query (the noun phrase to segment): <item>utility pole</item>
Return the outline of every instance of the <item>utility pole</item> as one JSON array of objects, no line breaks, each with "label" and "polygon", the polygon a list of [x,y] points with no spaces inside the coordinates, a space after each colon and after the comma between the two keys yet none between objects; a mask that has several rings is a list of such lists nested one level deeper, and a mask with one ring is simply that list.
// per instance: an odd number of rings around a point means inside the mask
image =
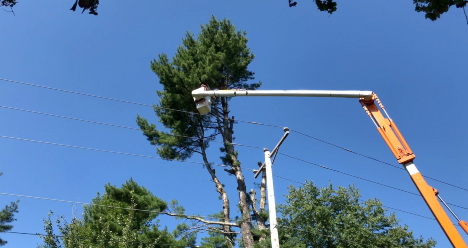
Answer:
[{"label": "utility pole", "polygon": [[271,244],[272,248],[279,248],[279,241],[277,224],[276,207],[274,191],[273,183],[272,168],[272,164],[271,157],[275,156],[273,157],[273,163],[280,146],[289,134],[289,128],[286,127],[283,129],[285,133],[279,142],[275,147],[271,153],[268,149],[264,148],[265,161],[256,173],[254,177],[257,178],[260,173],[265,169],[268,196],[269,212],[269,220],[271,236]]}]

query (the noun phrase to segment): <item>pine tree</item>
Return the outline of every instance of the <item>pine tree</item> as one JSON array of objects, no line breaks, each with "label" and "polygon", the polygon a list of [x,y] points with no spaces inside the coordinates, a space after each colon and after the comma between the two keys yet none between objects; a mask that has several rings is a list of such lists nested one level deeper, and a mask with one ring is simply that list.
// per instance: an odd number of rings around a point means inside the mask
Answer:
[{"label": "pine tree", "polygon": [[[9,231],[13,228],[13,225],[9,224],[10,223],[17,220],[14,218],[14,214],[19,212],[18,211],[18,204],[19,200],[15,202],[11,202],[8,206],[7,204],[0,212],[0,233],[3,233]],[[7,244],[7,241],[0,238],[0,246]],[[0,177],[2,174],[4,173],[0,173]]]},{"label": "pine tree", "polygon": [[[105,194],[98,194],[93,200],[91,204],[84,207],[83,218],[74,217],[69,223],[63,216],[58,216],[55,221],[52,220],[53,212],[50,212],[44,222],[45,235],[41,236],[44,242],[37,247],[44,248],[77,248],[100,247],[139,248],[143,248],[147,247],[156,248],[184,246],[194,244],[196,239],[194,235],[188,235],[176,241],[176,235],[171,234],[167,229],[159,230],[159,221],[155,220],[159,212],[168,211],[168,204],[164,201],[154,195],[144,187],[138,185],[132,178],[119,188],[109,184],[105,185]],[[184,231],[190,227],[185,224],[177,227],[178,232]],[[59,230],[59,234],[54,233],[54,223]],[[184,214],[180,211],[180,215]]]},{"label": "pine tree", "polygon": [[[245,247],[252,247],[254,242],[251,231],[252,226],[250,212],[249,197],[237,152],[232,145],[234,129],[234,116],[230,115],[229,98],[220,96],[213,101],[211,114],[203,116],[186,112],[197,112],[190,92],[204,84],[213,89],[257,89],[262,83],[249,83],[254,77],[254,73],[247,69],[254,57],[247,46],[246,32],[236,31],[236,27],[227,19],[217,21],[213,15],[208,24],[201,26],[201,30],[196,39],[193,34],[188,32],[177,50],[175,57],[170,61],[166,54],[162,54],[151,63],[151,69],[155,72],[164,88],[156,93],[160,98],[159,105],[153,107],[160,121],[171,132],[164,132],[156,129],[155,124],[149,124],[147,120],[138,115],[137,122],[144,134],[150,142],[158,147],[157,152],[162,158],[184,160],[195,154],[200,154],[205,164],[205,168],[210,175],[223,202],[223,221],[229,224],[230,216],[230,208],[228,196],[214,169],[207,157],[207,149],[211,141],[219,135],[224,142],[224,146],[221,150],[223,163],[230,166],[226,172],[235,176],[238,191],[239,205],[242,216],[239,222],[243,241]],[[227,243],[232,247],[234,240],[230,226],[226,224],[222,228]]]}]

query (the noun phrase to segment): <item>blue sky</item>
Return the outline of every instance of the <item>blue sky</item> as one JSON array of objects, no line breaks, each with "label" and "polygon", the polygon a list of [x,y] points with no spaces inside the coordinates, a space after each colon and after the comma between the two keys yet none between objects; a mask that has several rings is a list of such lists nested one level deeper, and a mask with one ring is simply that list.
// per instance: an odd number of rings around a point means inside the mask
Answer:
[{"label": "blue sky", "polygon": [[[338,11],[332,15],[317,11],[313,2],[300,0],[296,8],[288,8],[288,1],[143,1],[130,5],[125,1],[101,1],[97,16],[68,11],[74,1],[22,1],[15,8],[16,17],[6,12],[0,12],[2,51],[0,58],[0,77],[30,83],[148,104],[160,101],[154,91],[161,89],[157,77],[149,68],[150,61],[162,53],[173,56],[187,30],[196,34],[212,15],[219,19],[228,18],[240,29],[248,32],[249,46],[256,57],[250,68],[263,83],[262,89],[300,89],[371,90],[377,93],[416,155],[415,162],[422,174],[468,189],[467,148],[468,133],[463,126],[468,114],[466,59],[468,52],[468,28],[462,9],[452,9],[436,22],[425,20],[423,14],[415,12],[412,1],[338,1]],[[86,202],[90,202],[107,182],[119,186],[131,177],[163,200],[177,199],[189,214],[207,215],[221,210],[221,203],[206,171],[199,165],[91,151],[2,138],[0,142],[1,165],[0,192]],[[292,98],[236,98],[231,101],[232,111],[236,119],[284,126],[399,166],[356,99]],[[0,108],[0,135],[153,156],[158,156],[139,131],[70,120]],[[134,127],[137,113],[157,124],[157,119],[150,108],[0,81],[0,105],[126,126]],[[406,172],[335,148],[292,132],[280,149],[283,153],[361,177],[413,192],[417,191]],[[312,180],[319,186],[356,184],[364,198],[380,198],[386,206],[431,217],[430,211],[420,197],[387,188],[278,155],[272,173],[297,181]],[[14,231],[35,233],[43,231],[43,220],[50,210],[67,218],[72,216],[72,204],[0,195],[0,207],[17,199],[21,200]],[[278,128],[241,123],[235,127],[236,143],[273,148],[284,132]],[[436,221],[397,211],[397,217],[411,228],[416,236],[432,237],[438,241],[437,247],[450,247],[449,243]],[[427,180],[430,185],[438,189],[445,201],[468,208],[467,192],[432,180]],[[242,167],[256,168],[257,161],[263,160],[263,150],[238,146]],[[36,236],[1,234],[9,243],[6,247],[34,247],[42,241]],[[283,203],[288,185],[299,184],[274,178],[277,203]],[[227,188],[231,202],[237,202],[235,178],[220,174],[220,178]],[[248,169],[243,169],[250,190],[257,181]],[[161,217],[161,224],[172,228],[178,223],[167,217]],[[217,145],[213,145],[209,157],[219,164]],[[454,208],[459,217],[468,220],[468,209]],[[201,157],[193,156],[190,161],[201,161]],[[466,234],[461,235],[468,242]]]}]

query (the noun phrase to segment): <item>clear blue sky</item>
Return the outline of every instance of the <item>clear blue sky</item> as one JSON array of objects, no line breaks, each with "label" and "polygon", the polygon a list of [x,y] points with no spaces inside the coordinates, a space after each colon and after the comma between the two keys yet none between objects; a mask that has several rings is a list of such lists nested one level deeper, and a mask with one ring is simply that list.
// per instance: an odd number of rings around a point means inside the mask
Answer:
[{"label": "clear blue sky", "polygon": [[[436,22],[425,20],[423,14],[415,12],[412,1],[338,1],[338,11],[330,16],[317,10],[312,1],[299,0],[296,8],[289,8],[287,1],[141,1],[134,3],[102,0],[96,16],[68,11],[74,1],[31,1],[21,0],[15,8],[16,16],[0,11],[2,50],[0,58],[0,77],[30,83],[149,104],[160,101],[154,91],[162,89],[156,76],[149,68],[150,61],[162,53],[173,56],[186,31],[197,33],[213,14],[219,19],[228,18],[239,28],[248,32],[249,46],[256,57],[250,68],[264,84],[262,89],[300,89],[371,90],[377,93],[417,156],[415,163],[423,174],[467,188],[468,133],[463,126],[468,114],[466,58],[468,53],[468,27],[461,9],[452,9]],[[119,186],[131,177],[164,200],[178,199],[188,214],[208,215],[221,210],[221,203],[206,171],[199,165],[105,153],[0,138],[1,164],[0,192],[88,202],[108,183]],[[231,101],[236,119],[286,126],[349,149],[398,165],[393,156],[358,102],[354,99],[272,98],[238,98]],[[155,150],[140,132],[0,108],[0,135],[154,156]],[[134,127],[137,113],[157,123],[151,108],[93,98],[0,81],[0,105]],[[355,175],[413,192],[417,191],[406,172],[340,150],[292,132],[280,150],[284,153]],[[279,155],[273,167],[274,174],[299,181],[312,180],[319,186],[356,184],[365,199],[378,197],[387,206],[427,216],[432,216],[421,198],[320,168]],[[17,199],[21,200],[13,232],[43,232],[43,220],[50,210],[69,219],[72,215],[72,204],[0,195],[0,207]],[[283,134],[282,129],[240,123],[235,127],[236,143],[272,148]],[[432,237],[438,241],[437,247],[450,247],[449,242],[435,221],[397,211],[397,217],[414,231],[416,236]],[[467,192],[428,179],[431,185],[439,190],[446,201],[468,208]],[[263,150],[238,147],[242,166],[253,168],[263,159]],[[0,234],[9,241],[8,247],[34,247],[42,241],[36,236]],[[290,182],[275,177],[274,181],[278,204],[284,202],[284,195]],[[234,205],[237,201],[236,185],[233,177],[220,175]],[[243,169],[250,190],[256,181],[249,170]],[[210,156],[214,162],[220,163],[217,145],[213,145]],[[165,216],[160,224],[173,228],[177,222]],[[453,207],[461,219],[468,219],[468,210]],[[201,161],[201,157],[193,156],[190,161]]]}]

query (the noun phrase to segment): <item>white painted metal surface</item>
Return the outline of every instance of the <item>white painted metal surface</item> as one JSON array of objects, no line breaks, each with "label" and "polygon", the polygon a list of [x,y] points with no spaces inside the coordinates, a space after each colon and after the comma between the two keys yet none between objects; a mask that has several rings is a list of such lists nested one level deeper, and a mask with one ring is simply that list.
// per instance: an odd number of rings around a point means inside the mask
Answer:
[{"label": "white painted metal surface", "polygon": [[404,166],[408,173],[411,175],[415,174],[419,172],[417,168],[416,167],[413,162],[409,162],[411,163],[404,164],[406,165]]},{"label": "white painted metal surface", "polygon": [[331,97],[354,98],[372,98],[372,91],[357,91],[351,90],[347,91],[325,90],[214,90],[206,91],[203,87],[192,91],[192,95],[195,100],[208,96],[232,97],[235,96],[280,96],[303,97]]},{"label": "white painted metal surface", "polygon": [[212,100],[211,102],[211,97],[205,97],[200,99],[195,102],[196,103],[196,107],[200,114],[203,115],[209,113],[211,110],[211,106]]},{"label": "white painted metal surface", "polygon": [[270,151],[269,153],[268,149],[264,149],[265,159],[266,180],[267,182],[268,203],[269,207],[269,220],[271,236],[271,242],[272,248],[280,248],[279,243],[277,223],[276,208],[274,190],[273,184],[272,167],[270,156]]}]

